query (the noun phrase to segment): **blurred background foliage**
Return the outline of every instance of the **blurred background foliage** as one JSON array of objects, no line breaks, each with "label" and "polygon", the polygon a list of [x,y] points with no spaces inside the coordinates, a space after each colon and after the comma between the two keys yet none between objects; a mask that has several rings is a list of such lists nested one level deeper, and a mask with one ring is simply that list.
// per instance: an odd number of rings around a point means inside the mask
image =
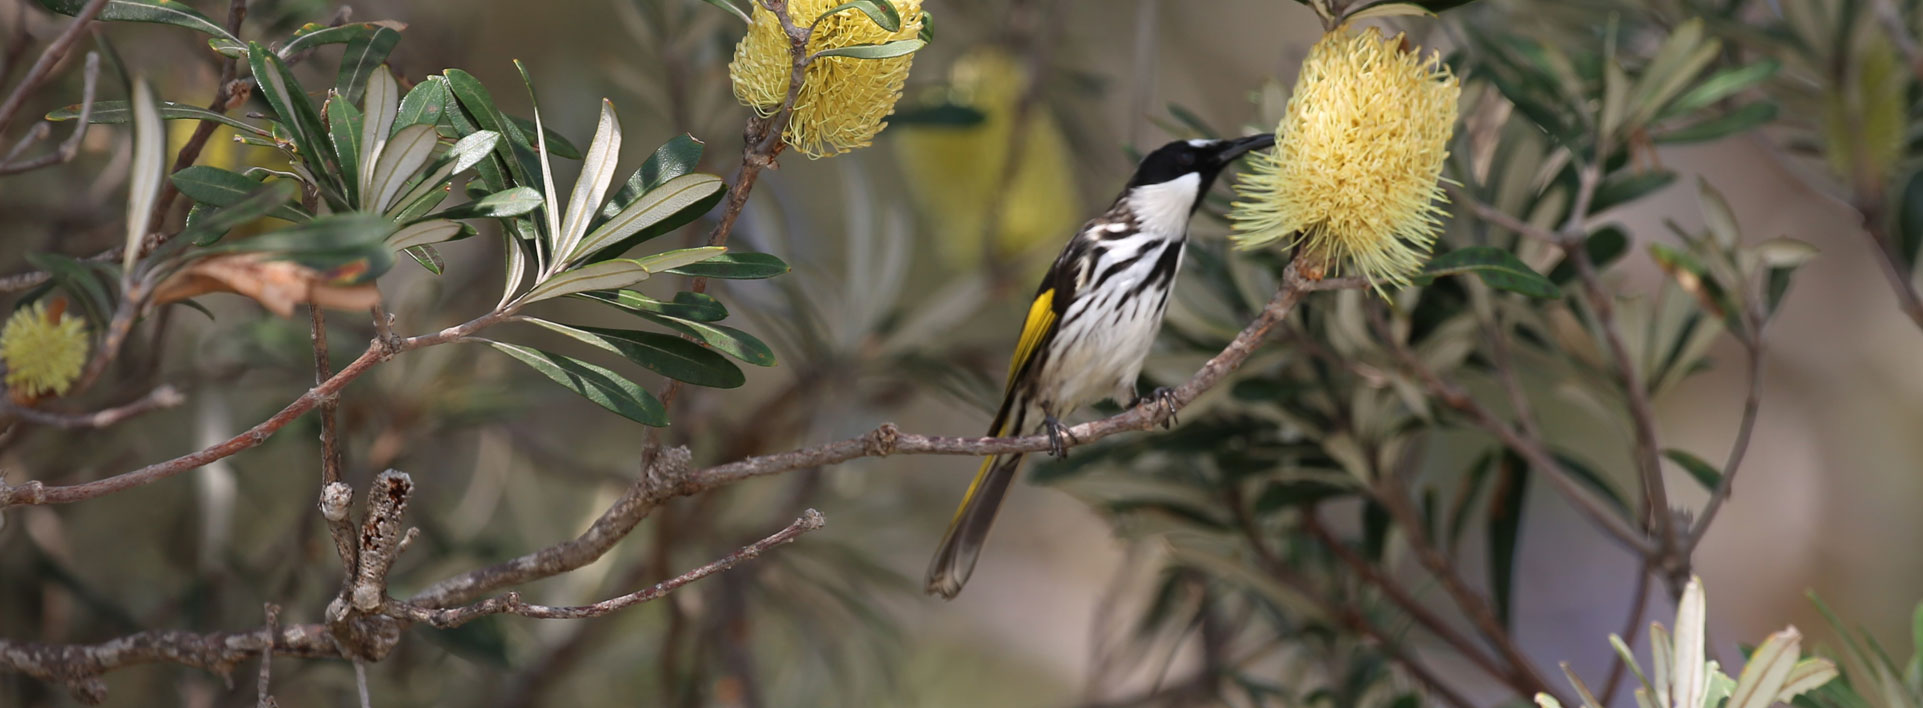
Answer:
[{"label": "blurred background foliage", "polygon": [[[1388,649],[1417,655],[1474,705],[1509,704],[1519,693],[1424,628],[1367,573],[1393,579],[1458,634],[1481,633],[1441,577],[1461,577],[1522,654],[1550,675],[1559,660],[1601,685],[1630,608],[1664,619],[1676,589],[1595,526],[1568,491],[1432,392],[1411,361],[1448,379],[1503,420],[1524,420],[1589,500],[1637,529],[1656,523],[1638,483],[1634,428],[1579,268],[1558,248],[1474,213],[1477,201],[1543,232],[1578,226],[1654,407],[1671,506],[1701,513],[1743,414],[1749,360],[1762,364],[1761,407],[1738,489],[1693,557],[1711,592],[1710,638],[1724,657],[1789,622],[1871,670],[1871,639],[1906,657],[1923,567],[1903,560],[1919,536],[1922,308],[1913,283],[1923,226],[1916,2],[1901,0],[1481,0],[1440,16],[1377,19],[1442,52],[1465,85],[1451,167],[1455,217],[1439,251],[1495,247],[1557,286],[1541,298],[1449,276],[1385,302],[1357,291],[1316,295],[1239,377],[1186,411],[1173,432],[1121,437],[1037,469],[1012,500],[970,591],[951,604],[921,597],[915,579],[973,463],[934,456],[872,459],[745,483],[666,506],[600,563],[523,588],[531,601],[582,603],[658,581],[752,541],[805,505],[824,510],[828,529],[654,603],[586,623],[491,617],[449,632],[420,627],[369,675],[377,705],[1340,705],[1439,703]],[[910,432],[972,434],[988,416],[1028,289],[1072,228],[1111,200],[1140,153],[1172,139],[1272,130],[1298,64],[1321,30],[1311,10],[1283,0],[1004,0],[927,3],[941,39],[918,53],[901,106],[873,148],[821,161],[792,155],[762,180],[729,245],[782,257],[792,274],[718,286],[734,325],[768,343],[778,365],[746,368],[740,389],[684,391],[664,437],[712,463],[860,434],[887,420]],[[311,500],[318,424],[309,416],[258,448],[163,484],[68,507],[10,509],[0,530],[0,636],[81,643],[147,628],[231,629],[258,626],[261,602],[283,604],[290,620],[319,613],[339,580]],[[378,368],[340,400],[352,484],[393,466],[413,474],[421,538],[396,570],[395,593],[575,535],[636,475],[643,431],[477,346],[414,351]],[[726,66],[742,28],[729,15],[694,0],[376,2],[256,1],[243,37],[284,37],[308,21],[393,19],[407,26],[389,61],[403,87],[456,67],[480,77],[508,115],[533,115],[511,58],[529,67],[549,130],[587,145],[597,98],[609,95],[634,146],[688,134],[705,143],[696,172],[732,175],[747,113],[730,95]],[[212,318],[175,307],[133,344],[109,384],[176,383],[189,405],[102,431],[25,430],[5,441],[0,467],[25,479],[88,480],[207,445],[266,416],[313,382],[307,326],[221,295],[202,299]],[[30,252],[92,254],[119,242],[130,131],[97,129],[70,165],[0,181],[0,262],[18,272]],[[1224,186],[1203,211],[1148,380],[1175,384],[1230,339],[1272,293],[1283,258],[1227,248]],[[405,260],[379,281],[389,310],[421,332],[459,322],[499,297],[498,238],[446,244],[438,277]],[[218,79],[202,36],[161,25],[107,24],[89,41],[118,65],[146,67],[162,99],[202,103]],[[197,671],[148,665],[109,674],[115,705],[244,706],[254,696]],[[274,690],[282,706],[352,704],[354,671],[341,661],[280,661]],[[24,0],[0,0],[0,36],[48,36],[57,20]],[[67,705],[61,690],[0,673],[0,705]],[[272,160],[221,130],[200,162],[239,170]],[[1853,672],[1868,706],[1914,705],[1914,661],[1907,692]],[[618,325],[605,308],[568,300],[548,310],[567,323]],[[28,114],[72,104],[81,80],[69,71]],[[1803,592],[1815,590],[1859,636],[1842,643]],[[520,328],[525,340],[612,365],[617,360]],[[335,49],[294,71],[325,86]],[[334,318],[336,342],[372,336],[357,318]],[[668,247],[697,245],[706,220],[662,239]],[[570,185],[579,162],[558,160],[557,184]],[[665,299],[677,288],[664,277],[643,289]],[[1600,180],[1584,201],[1584,165]]]}]

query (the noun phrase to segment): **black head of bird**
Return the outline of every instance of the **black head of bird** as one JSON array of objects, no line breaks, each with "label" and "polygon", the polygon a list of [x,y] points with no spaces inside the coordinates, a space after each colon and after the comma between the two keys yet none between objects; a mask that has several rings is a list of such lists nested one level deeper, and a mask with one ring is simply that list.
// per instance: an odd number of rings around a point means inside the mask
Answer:
[{"label": "black head of bird", "polygon": [[1233,139],[1197,139],[1170,142],[1143,158],[1126,187],[1130,188],[1170,183],[1195,175],[1196,194],[1206,193],[1220,173],[1232,162],[1248,152],[1273,146],[1275,138],[1274,134],[1260,134]]}]

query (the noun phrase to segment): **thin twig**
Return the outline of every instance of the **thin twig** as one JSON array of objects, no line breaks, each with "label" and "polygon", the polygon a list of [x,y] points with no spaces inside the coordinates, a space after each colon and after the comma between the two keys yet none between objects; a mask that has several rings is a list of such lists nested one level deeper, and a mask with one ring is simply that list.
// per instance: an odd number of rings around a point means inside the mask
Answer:
[{"label": "thin twig", "polygon": [[55,68],[107,4],[107,0],[91,0],[74,15],[73,21],[42,51],[40,56],[9,95],[0,104],[0,134],[4,134],[23,107],[28,98],[36,92]]},{"label": "thin twig", "polygon": [[[88,133],[94,108],[99,69],[99,54],[90,51],[86,57],[83,73],[83,93],[76,125],[68,137],[53,152],[28,161],[14,163],[15,154],[9,154],[4,163],[0,163],[0,175],[17,174],[71,161],[77,155],[82,142]],[[28,141],[24,140],[14,149],[15,153],[27,145]],[[44,123],[36,127],[37,130],[46,127]]]},{"label": "thin twig", "polygon": [[825,522],[823,516],[815,509],[807,509],[802,516],[780,531],[719,559],[647,588],[590,605],[576,606],[548,606],[522,602],[516,592],[467,606],[447,609],[428,609],[412,603],[389,600],[381,610],[394,618],[425,623],[441,628],[452,628],[481,617],[498,614],[510,614],[539,619],[579,619],[597,617],[660,598],[681,587],[714,574],[728,570],[773,548],[793,541],[803,534],[821,528]]},{"label": "thin twig", "polygon": [[[322,451],[321,456],[322,486],[342,481],[343,453],[337,423],[338,393],[322,397],[319,404]],[[333,375],[329,352],[325,319],[321,305],[310,303],[311,338],[315,364],[315,385],[319,386],[326,383]]]},{"label": "thin twig", "polygon": [[[1619,634],[1626,646],[1632,646],[1642,625],[1642,619],[1645,612],[1652,568],[1646,559],[1640,566],[1631,606],[1622,630]],[[1605,688],[1601,698],[1602,705],[1607,706],[1612,704],[1615,695],[1626,672],[1626,663],[1621,654],[1615,654],[1605,682]]]},{"label": "thin twig", "polygon": [[15,418],[37,424],[68,429],[96,429],[108,427],[130,418],[155,410],[175,407],[185,402],[185,396],[171,385],[161,385],[137,400],[122,405],[87,413],[65,413],[22,406],[10,400],[0,399],[0,419]]},{"label": "thin twig", "polygon": [[164,662],[198,668],[226,676],[243,661],[269,650],[282,655],[315,658],[340,656],[324,625],[306,624],[272,630],[260,628],[242,632],[220,632],[204,634],[174,630],[152,630],[124,636],[96,644],[46,644],[0,639],[0,668],[17,671],[40,680],[65,686],[82,702],[97,703],[104,701],[107,687],[100,675],[123,667]]},{"label": "thin twig", "polygon": [[270,695],[271,664],[274,651],[273,640],[279,636],[279,615],[282,608],[272,603],[266,603],[264,607],[268,644],[260,653],[260,668],[257,683],[257,708],[278,708],[278,702]]},{"label": "thin twig", "polygon": [[1743,412],[1731,451],[1726,459],[1719,482],[1679,550],[1687,558],[1702,540],[1726,501],[1733,493],[1733,484],[1749,446],[1760,408],[1762,385],[1763,344],[1758,332],[1745,341],[1747,357],[1746,396]]}]

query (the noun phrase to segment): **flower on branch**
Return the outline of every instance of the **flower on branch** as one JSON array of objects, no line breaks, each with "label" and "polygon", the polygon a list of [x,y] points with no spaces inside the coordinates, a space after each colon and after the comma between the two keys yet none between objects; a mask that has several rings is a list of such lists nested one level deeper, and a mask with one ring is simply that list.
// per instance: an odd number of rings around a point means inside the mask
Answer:
[{"label": "flower on branch", "polygon": [[1439,181],[1457,114],[1460,83],[1438,57],[1405,50],[1403,37],[1384,38],[1373,28],[1359,32],[1344,27],[1329,33],[1310,50],[1277,131],[1277,149],[1255,156],[1250,169],[1235,186],[1240,197],[1231,210],[1238,245],[1252,248],[1278,242],[1305,247],[1302,254],[1338,273],[1346,263],[1378,285],[1404,283],[1421,267],[1442,225],[1444,194]]},{"label": "flower on branch", "polygon": [[34,303],[17,309],[0,332],[0,359],[6,366],[5,382],[17,400],[30,400],[48,394],[63,395],[81,373],[87,361],[90,344],[86,325],[79,317],[65,316],[65,302],[57,299],[50,307],[43,303]]},{"label": "flower on branch", "polygon": [[[808,63],[791,115],[783,129],[783,141],[811,158],[831,156],[867,146],[886,125],[883,119],[892,114],[903,89],[914,53],[878,59],[837,56],[816,57]],[[729,68],[736,98],[765,118],[777,114],[788,96],[794,62],[788,35],[774,14],[756,3],[749,29],[739,44]],[[791,0],[787,6],[791,22],[802,29],[813,27],[805,50],[811,55],[825,50],[871,45],[917,38],[922,28],[921,0],[894,0],[901,19],[899,30],[888,31],[862,12],[847,8],[823,18],[825,12],[843,5],[837,0]]]}]

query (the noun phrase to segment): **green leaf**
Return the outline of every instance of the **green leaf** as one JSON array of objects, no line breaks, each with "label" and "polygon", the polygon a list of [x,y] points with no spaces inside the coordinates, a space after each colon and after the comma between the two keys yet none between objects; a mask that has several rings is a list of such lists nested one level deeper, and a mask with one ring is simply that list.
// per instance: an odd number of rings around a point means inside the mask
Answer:
[{"label": "green leaf", "polygon": [[717,350],[749,364],[766,367],[776,365],[775,353],[757,338],[740,330],[727,326],[643,312],[640,316],[644,318],[698,340]]},{"label": "green leaf", "polygon": [[[255,135],[267,135],[262,129],[226,115],[195,106],[164,101],[158,103],[160,117],[165,120],[188,119],[215,122]],[[132,112],[128,101],[96,101],[89,117],[89,124],[126,124],[132,122]],[[80,105],[72,105],[49,112],[44,118],[51,121],[64,121],[78,119],[80,111]]]},{"label": "green leaf", "polygon": [[1778,115],[1778,105],[1769,101],[1758,101],[1743,106],[1725,114],[1678,129],[1658,132],[1654,135],[1654,141],[1659,144],[1681,144],[1716,140],[1748,131],[1773,121]]},{"label": "green leaf", "polygon": [[[543,137],[547,142],[547,147],[552,155],[566,159],[579,160],[583,158],[581,151],[564,136],[552,129],[546,129],[541,132]],[[525,135],[535,135],[535,121],[517,116],[507,116],[508,120],[516,126]]]},{"label": "green leaf", "polygon": [[1556,452],[1552,456],[1577,482],[1587,487],[1608,503],[1624,519],[1632,516],[1627,499],[1603,476],[1586,463],[1572,455]]},{"label": "green leaf", "polygon": [[652,274],[656,274],[708,260],[722,254],[726,247],[710,246],[669,250],[633,260]]},{"label": "green leaf", "polygon": [[296,30],[292,38],[276,52],[284,61],[296,54],[330,44],[347,44],[370,37],[376,32],[383,29],[393,31],[406,28],[404,24],[391,21],[356,23],[333,26],[309,23]]},{"label": "green leaf", "polygon": [[[1603,270],[1627,253],[1629,245],[1627,233],[1620,227],[1613,225],[1605,226],[1590,234],[1584,241],[1584,247],[1591,261],[1599,272]],[[1559,286],[1565,285],[1577,276],[1579,270],[1572,259],[1564,259],[1548,275],[1549,280]]]},{"label": "green leaf", "polygon": [[[220,168],[197,164],[175,173],[170,179],[179,191],[198,203],[224,207],[237,204],[253,195],[261,187],[262,182],[251,177]],[[267,214],[273,217],[295,222],[305,221],[313,217],[288,204],[284,204]]]},{"label": "green leaf", "polygon": [[947,128],[971,127],[982,124],[988,118],[984,112],[976,108],[956,103],[945,101],[901,108],[888,119],[890,127],[911,126],[927,126]]},{"label": "green leaf", "polygon": [[437,276],[442,275],[445,269],[445,261],[437,250],[431,245],[423,244],[407,248],[403,252],[412,258],[425,269]]},{"label": "green leaf", "polygon": [[718,388],[735,388],[746,381],[739,368],[716,353],[688,340],[668,334],[592,327],[576,327],[528,317],[527,321],[599,348],[618,354],[632,362],[664,376],[696,385]]},{"label": "green leaf", "polygon": [[791,268],[779,258],[769,254],[749,252],[731,252],[697,263],[672,269],[668,273],[692,277],[728,279],[764,279],[787,273]]},{"label": "green leaf", "polygon": [[544,200],[541,194],[532,188],[524,186],[498,192],[440,212],[434,217],[445,219],[496,218],[522,215],[528,213],[541,206]]},{"label": "green leaf", "polygon": [[336,95],[324,105],[329,121],[329,127],[336,158],[340,163],[344,194],[349,201],[358,201],[359,190],[363,186],[361,160],[364,153],[362,143],[364,135],[362,116],[358,110]]},{"label": "green leaf", "polygon": [[387,27],[379,27],[372,32],[353,36],[348,42],[342,56],[335,85],[336,91],[351,103],[359,104],[369,77],[376,71],[386,71],[383,65],[401,37],[400,33]]},{"label": "green leaf", "polygon": [[[721,193],[725,184],[717,177],[704,174],[684,174],[674,178],[657,188],[648,191],[580,240],[578,246],[569,255],[569,259],[587,256],[620,243],[630,236],[697,208],[705,201]],[[688,220],[700,216],[696,211]]]},{"label": "green leaf", "polygon": [[659,401],[640,386],[607,369],[577,359],[517,345],[498,342],[488,342],[496,349],[527,365],[556,383],[613,412],[640,423],[656,427],[666,427],[668,423],[665,409]]},{"label": "green leaf", "polygon": [[729,0],[702,0],[706,3],[727,11],[745,23],[752,24],[751,20],[746,12]]},{"label": "green leaf", "polygon": [[1542,299],[1556,299],[1561,297],[1561,291],[1553,282],[1532,270],[1508,251],[1494,247],[1477,246],[1458,249],[1438,256],[1429,262],[1416,280],[1417,284],[1426,285],[1439,276],[1473,272],[1489,286]]},{"label": "green leaf", "polygon": [[438,125],[441,121],[451,97],[446,78],[437,76],[431,76],[415,86],[402,98],[393,126],[394,130],[417,124]]},{"label": "green leaf", "polygon": [[1663,455],[1680,466],[1699,484],[1706,490],[1713,492],[1720,486],[1723,475],[1720,470],[1698,457],[1684,450],[1671,448],[1663,451]]},{"label": "green leaf", "polygon": [[704,147],[700,141],[684,133],[659,146],[600,210],[590,229],[598,228],[601,224],[617,215],[642,195],[659,187],[670,180],[691,172],[700,161]]},{"label": "green leaf", "polygon": [[122,270],[131,274],[141,252],[163,180],[166,176],[164,162],[167,151],[167,132],[158,111],[150,86],[144,78],[135,80],[132,102],[134,133],[126,212],[126,234],[123,249]]},{"label": "green leaf", "polygon": [[[353,175],[359,190],[350,195],[350,199],[360,202],[368,201],[359,195],[366,194],[371,196],[376,164],[396,132],[394,126],[399,98],[399,86],[390,73],[381,71],[368,78],[364,92],[364,121],[354,140],[357,148],[353,153],[354,169],[346,169],[347,158],[343,157],[343,175]],[[341,139],[337,132],[336,141]]]},{"label": "green leaf", "polygon": [[[385,211],[390,218],[398,218],[406,214],[417,216],[439,204],[449,190],[450,180],[455,174],[485,162],[490,156],[499,140],[499,135],[490,131],[477,131],[460,139],[425,169],[413,188],[391,203]],[[411,126],[409,130],[425,126]]]},{"label": "green leaf", "polygon": [[918,39],[925,43],[932,43],[934,40],[934,32],[932,24],[932,14],[924,9],[919,16],[920,25],[918,33]]},{"label": "green leaf", "polygon": [[363,190],[362,206],[364,210],[376,212],[384,211],[395,202],[406,182],[420,171],[432,157],[439,138],[435,128],[427,125],[412,125],[397,132],[380,151],[368,183]]},{"label": "green leaf", "polygon": [[[96,18],[105,21],[155,23],[172,25],[191,29],[211,35],[217,38],[238,43],[238,39],[221,26],[192,8],[176,0],[109,0]],[[87,4],[87,0],[36,0],[42,7],[58,14],[75,17]]]},{"label": "green leaf", "polygon": [[683,291],[676,294],[674,301],[664,302],[633,290],[610,290],[576,293],[574,297],[596,301],[636,314],[653,314],[700,322],[713,322],[725,319],[728,313],[722,302],[706,294]]},{"label": "green leaf", "polygon": [[1783,688],[1800,656],[1800,633],[1793,626],[1772,634],[1752,652],[1725,704],[1727,708],[1768,708],[1777,702],[1777,696]]},{"label": "green leaf", "polygon": [[1514,572],[1528,482],[1527,464],[1512,452],[1505,452],[1496,469],[1496,482],[1489,510],[1488,527],[1488,549],[1490,585],[1498,616],[1505,628],[1512,627],[1513,608]]},{"label": "green leaf", "polygon": [[1781,66],[1776,60],[1766,58],[1753,64],[1717,73],[1701,81],[1679,97],[1664,111],[1664,115],[1682,115],[1704,108],[1764,81],[1777,73]]},{"label": "green leaf", "polygon": [[400,250],[450,240],[463,231],[463,224],[441,218],[412,224],[402,228],[387,238],[387,247]]},{"label": "green leaf", "polygon": [[841,56],[863,59],[880,59],[908,55],[926,46],[927,42],[921,39],[904,39],[873,45],[862,45],[827,49],[815,53],[814,58]]},{"label": "green leaf", "polygon": [[[29,252],[24,256],[31,266],[48,274],[52,284],[74,297],[80,304],[90,322],[98,326],[108,323],[118,300],[112,296],[99,271],[71,257],[51,253]],[[16,306],[25,302],[24,298]]]},{"label": "green leaf", "polygon": [[529,303],[579,292],[622,288],[648,278],[651,272],[637,261],[626,259],[617,259],[588,265],[558,274],[537,285],[522,298],[522,302]]},{"label": "green leaf", "polygon": [[513,180],[513,184],[489,185],[493,190],[505,189],[516,184],[539,188],[542,183],[536,154],[527,132],[523,131],[497,108],[486,88],[472,75],[457,69],[450,69],[443,73],[450,91],[458,103],[472,118],[477,129],[500,132],[506,139],[496,148]]},{"label": "green leaf", "polygon": [[1591,202],[1590,213],[1596,214],[1642,198],[1662,189],[1674,182],[1676,174],[1668,170],[1658,169],[1645,172],[1615,172],[1605,177],[1598,185]]},{"label": "green leaf", "polygon": [[310,163],[315,177],[328,184],[333,184],[333,176],[339,174],[339,165],[335,164],[319,114],[290,70],[279,58],[256,42],[249,42],[250,62],[261,96],[275,112],[290,133],[291,141],[304,160]]},{"label": "green leaf", "polygon": [[285,180],[278,180],[264,185],[259,184],[255,192],[225,207],[217,207],[204,203],[197,205],[190,224],[177,238],[185,239],[197,246],[211,245],[232,229],[271,214],[282,208],[299,193],[298,184]]},{"label": "green leaf", "polygon": [[850,9],[858,9],[866,15],[877,25],[891,33],[900,30],[901,20],[898,12],[890,0],[852,0],[831,8],[820,16],[825,17]]},{"label": "green leaf", "polygon": [[1270,483],[1257,498],[1254,504],[1254,510],[1257,515],[1266,515],[1284,510],[1304,508],[1332,499],[1356,495],[1357,489],[1314,480],[1297,480]]},{"label": "green leaf", "polygon": [[[1910,174],[1905,184],[1897,210],[1898,217],[1895,232],[1895,244],[1897,260],[1904,264],[1906,273],[1914,271],[1918,261],[1919,251],[1923,249],[1923,169]],[[1923,653],[1923,645],[1919,645],[1919,651]]]}]

